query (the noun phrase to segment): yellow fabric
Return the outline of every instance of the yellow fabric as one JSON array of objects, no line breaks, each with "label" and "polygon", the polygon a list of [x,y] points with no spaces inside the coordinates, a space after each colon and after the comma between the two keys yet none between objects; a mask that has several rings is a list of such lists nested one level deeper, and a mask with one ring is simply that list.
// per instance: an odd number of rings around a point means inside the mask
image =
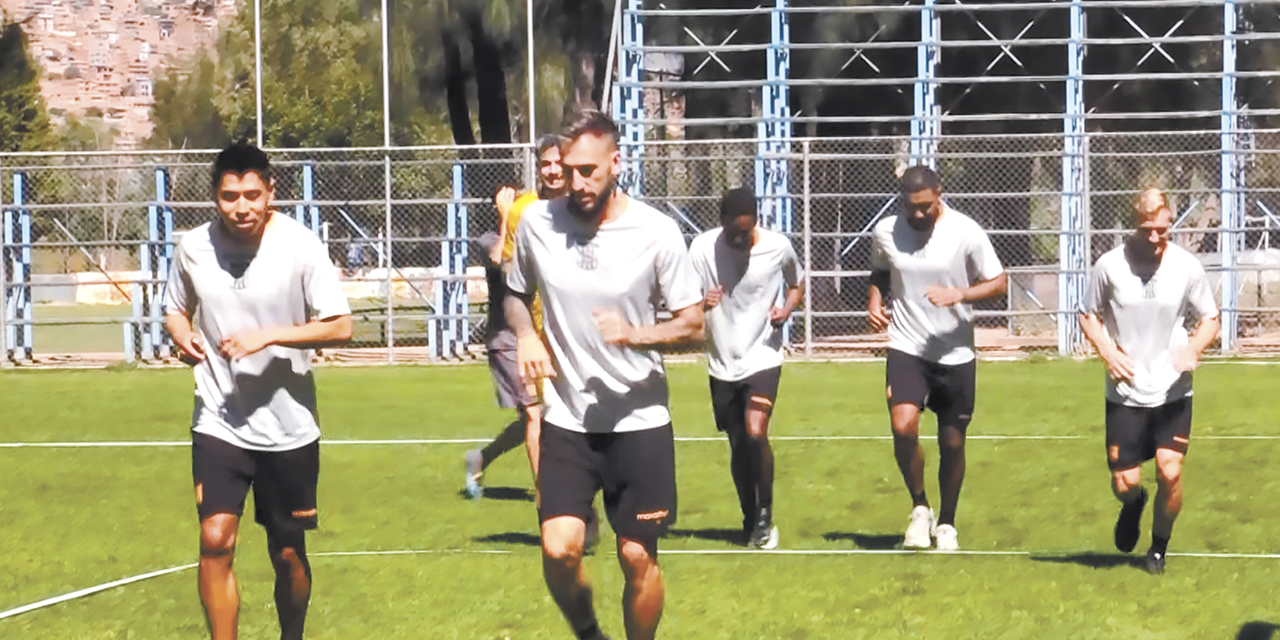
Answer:
[{"label": "yellow fabric", "polygon": [[504,236],[504,241],[502,253],[502,259],[504,263],[509,262],[514,255],[516,233],[524,210],[529,204],[539,201],[537,192],[531,191],[519,196],[514,202],[508,214]]},{"label": "yellow fabric", "polygon": [[[524,211],[527,206],[539,200],[538,192],[530,191],[519,196],[514,202],[507,216],[503,242],[502,259],[504,265],[510,263],[514,256],[516,236],[520,220]],[[543,331],[543,316],[540,296],[535,295],[531,308],[532,319],[537,332],[541,335]]]}]

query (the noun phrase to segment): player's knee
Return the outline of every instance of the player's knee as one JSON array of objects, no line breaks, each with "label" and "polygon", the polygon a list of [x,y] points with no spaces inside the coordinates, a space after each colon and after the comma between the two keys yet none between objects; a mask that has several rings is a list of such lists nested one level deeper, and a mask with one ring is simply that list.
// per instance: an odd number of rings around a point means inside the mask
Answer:
[{"label": "player's knee", "polygon": [[965,443],[967,420],[964,425],[959,425],[953,424],[939,427],[938,434],[938,441],[941,452],[945,455],[958,453],[963,454]]},{"label": "player's knee", "polygon": [[584,541],[583,536],[576,536],[560,531],[553,532],[544,530],[542,538],[542,549],[545,562],[568,567],[575,566],[581,561],[584,551]]},{"label": "player's knee", "polygon": [[918,437],[919,429],[919,413],[913,405],[897,405],[891,411],[891,427],[895,438],[903,438],[914,439]]},{"label": "player's knee", "polygon": [[1166,460],[1158,462],[1157,469],[1157,479],[1162,484],[1168,486],[1177,484],[1181,478],[1182,464],[1181,460]]},{"label": "player's knee", "polygon": [[629,579],[643,579],[650,575],[658,570],[656,548],[656,540],[651,541],[626,538],[620,538],[618,544],[618,558],[624,572]]},{"label": "player's knee", "polygon": [[1140,483],[1140,474],[1138,468],[1113,472],[1112,483],[1113,491],[1119,496],[1124,496],[1129,494],[1130,492],[1138,490]]},{"label": "player's knee", "polygon": [[202,558],[217,558],[230,557],[234,552],[236,546],[237,530],[234,521],[228,522],[224,519],[216,516],[201,523],[200,546],[200,554]]}]

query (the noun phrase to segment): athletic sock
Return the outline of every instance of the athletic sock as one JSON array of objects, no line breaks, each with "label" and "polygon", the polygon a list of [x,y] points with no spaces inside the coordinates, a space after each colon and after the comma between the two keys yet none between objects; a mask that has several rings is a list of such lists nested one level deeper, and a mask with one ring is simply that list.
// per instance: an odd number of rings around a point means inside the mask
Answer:
[{"label": "athletic sock", "polygon": [[912,498],[914,506],[929,506],[926,493],[922,491],[919,495],[912,495]]},{"label": "athletic sock", "polygon": [[1151,550],[1162,555],[1166,554],[1169,541],[1169,537],[1164,537],[1153,535],[1152,540]]}]

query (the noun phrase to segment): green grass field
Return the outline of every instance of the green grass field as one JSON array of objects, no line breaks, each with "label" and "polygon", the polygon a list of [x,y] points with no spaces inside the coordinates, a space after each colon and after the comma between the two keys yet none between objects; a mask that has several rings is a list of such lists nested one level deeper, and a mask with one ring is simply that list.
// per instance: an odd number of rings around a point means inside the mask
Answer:
[{"label": "green grass field", "polygon": [[[791,364],[785,369],[773,436],[864,436],[868,439],[777,439],[776,511],[784,548],[815,554],[666,553],[667,607],[660,636],[673,639],[760,638],[1271,638],[1280,623],[1280,557],[1176,556],[1180,553],[1271,555],[1280,551],[1280,474],[1276,474],[1275,369],[1215,363],[1198,372],[1194,437],[1186,467],[1186,506],[1175,532],[1166,576],[1150,577],[1113,549],[1110,540],[1117,504],[1109,491],[1101,434],[1101,366],[1095,362],[982,363],[973,436],[1071,436],[1057,439],[973,439],[958,527],[964,550],[1027,552],[1019,555],[879,554],[898,545],[910,505],[893,462],[883,401],[881,364]],[[529,476],[522,452],[514,452],[490,467],[488,499],[476,504],[460,498],[464,444],[328,445],[322,447],[319,530],[309,538],[316,583],[308,626],[310,638],[536,639],[572,637],[542,583]],[[188,448],[176,447],[0,448],[0,611],[118,579],[194,562],[197,537]],[[190,417],[190,373],[180,370],[104,372],[0,372],[0,442],[185,441]],[[494,407],[487,371],[479,366],[424,368],[328,368],[318,371],[323,425],[328,440],[487,438],[510,418]],[[186,570],[0,620],[0,636],[7,640],[57,638],[200,638],[204,632],[193,570]],[[740,550],[731,537],[739,521],[725,443],[717,440],[677,443],[680,519],[662,550],[691,552]],[[238,554],[242,638],[266,638],[277,634],[264,539],[259,527],[245,523]],[[704,368],[682,364],[670,369],[677,436],[714,438]],[[590,562],[603,627],[620,639],[620,574],[608,538]],[[397,550],[421,551],[402,555],[318,555]],[[928,440],[929,475],[936,471],[936,449]]]}]

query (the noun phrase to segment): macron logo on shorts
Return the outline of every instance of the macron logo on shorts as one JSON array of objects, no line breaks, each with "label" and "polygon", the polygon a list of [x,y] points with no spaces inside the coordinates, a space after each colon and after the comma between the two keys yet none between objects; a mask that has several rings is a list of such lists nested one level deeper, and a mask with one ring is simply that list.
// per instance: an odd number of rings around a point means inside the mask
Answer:
[{"label": "macron logo on shorts", "polygon": [[659,521],[667,517],[669,514],[668,510],[653,511],[655,512],[637,514],[635,518],[639,521]]}]

